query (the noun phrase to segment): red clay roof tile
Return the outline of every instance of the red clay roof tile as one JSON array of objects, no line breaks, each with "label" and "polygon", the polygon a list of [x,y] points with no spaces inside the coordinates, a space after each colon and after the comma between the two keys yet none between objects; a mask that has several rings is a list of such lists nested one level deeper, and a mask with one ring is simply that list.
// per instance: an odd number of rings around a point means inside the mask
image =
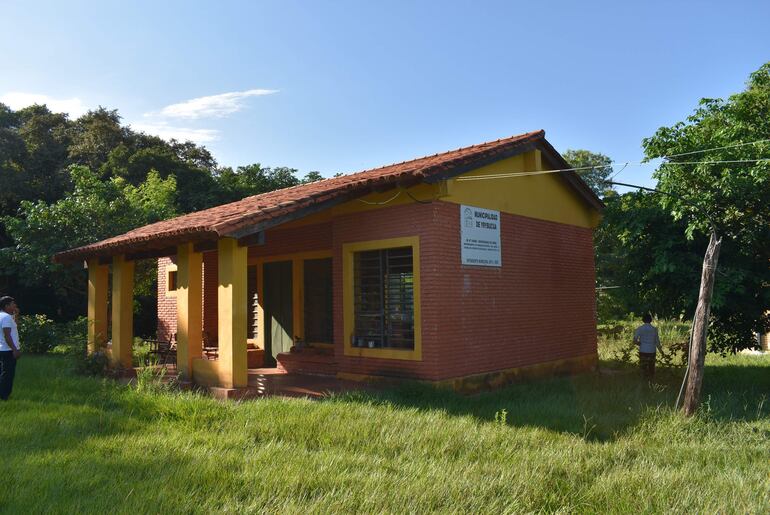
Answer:
[{"label": "red clay roof tile", "polygon": [[541,130],[390,165],[351,174],[287,188],[245,198],[241,200],[140,227],[126,233],[91,244],[59,253],[55,257],[56,262],[69,262],[99,255],[150,249],[166,248],[187,241],[196,241],[236,235],[257,224],[264,224],[300,211],[306,208],[320,207],[324,204],[362,196],[377,188],[392,187],[404,183],[414,183],[492,159],[499,155],[503,158],[519,147],[544,140],[544,131]]}]

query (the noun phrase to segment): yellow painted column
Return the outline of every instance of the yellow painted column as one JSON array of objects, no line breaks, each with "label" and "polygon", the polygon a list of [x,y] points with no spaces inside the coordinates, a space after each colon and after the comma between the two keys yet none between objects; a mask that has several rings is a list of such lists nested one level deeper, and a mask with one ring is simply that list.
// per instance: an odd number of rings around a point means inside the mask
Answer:
[{"label": "yellow painted column", "polygon": [[108,290],[109,266],[99,264],[98,259],[92,259],[88,261],[88,330],[87,334],[88,352],[92,353],[102,347],[106,341],[108,336],[107,332],[108,328]]},{"label": "yellow painted column", "polygon": [[192,379],[192,359],[202,357],[202,254],[194,251],[192,242],[177,246],[177,286],[176,295],[177,317],[177,364],[179,375],[187,379]]},{"label": "yellow painted column", "polygon": [[247,247],[239,246],[237,240],[230,238],[221,238],[218,243],[218,323],[219,367],[221,386],[228,388],[245,387],[247,383],[247,354],[246,350],[247,314]]},{"label": "yellow painted column", "polygon": [[129,369],[132,365],[133,325],[133,302],[134,274],[135,262],[125,260],[124,255],[113,257],[112,272],[112,354],[111,358],[113,365],[120,365]]}]

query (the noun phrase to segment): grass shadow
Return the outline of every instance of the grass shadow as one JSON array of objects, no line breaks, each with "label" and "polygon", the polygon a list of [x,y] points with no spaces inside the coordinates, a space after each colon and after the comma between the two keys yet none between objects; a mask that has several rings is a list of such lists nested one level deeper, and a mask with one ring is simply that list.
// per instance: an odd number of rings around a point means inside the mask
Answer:
[{"label": "grass shadow", "polygon": [[[649,413],[673,412],[684,373],[683,367],[659,367],[654,381],[650,382],[640,376],[636,367],[613,364],[613,373],[594,373],[514,384],[495,391],[466,396],[447,390],[438,390],[428,385],[412,382],[387,389],[363,392],[350,392],[337,397],[353,402],[365,402],[426,411],[438,410],[453,416],[468,416],[482,422],[498,423],[502,420],[511,426],[544,428],[553,431],[575,435],[589,441],[611,441],[634,430]],[[770,402],[764,402],[770,390],[770,359],[754,366],[736,359],[724,364],[706,366],[701,415],[719,421],[751,421],[768,417]]]}]

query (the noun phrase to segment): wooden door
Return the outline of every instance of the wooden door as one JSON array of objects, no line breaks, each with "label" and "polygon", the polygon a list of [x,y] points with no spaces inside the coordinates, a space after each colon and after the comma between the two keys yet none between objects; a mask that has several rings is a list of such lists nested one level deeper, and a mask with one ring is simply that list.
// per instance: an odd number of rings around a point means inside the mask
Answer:
[{"label": "wooden door", "polygon": [[293,290],[292,277],[292,261],[287,261],[265,263],[263,272],[264,286],[265,340],[265,351],[264,358],[266,367],[275,366],[277,353],[289,352],[293,344],[293,309],[292,294]]}]

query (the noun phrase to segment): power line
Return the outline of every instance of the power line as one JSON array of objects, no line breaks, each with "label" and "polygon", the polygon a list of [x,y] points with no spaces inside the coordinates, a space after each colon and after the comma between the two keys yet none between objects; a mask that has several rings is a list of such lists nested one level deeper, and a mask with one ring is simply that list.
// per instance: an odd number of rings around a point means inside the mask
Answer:
[{"label": "power line", "polygon": [[670,159],[670,158],[696,154],[708,152],[710,151],[726,149],[758,144],[761,143],[770,142],[770,139],[764,139],[751,142],[729,145],[702,150],[698,150],[676,154],[665,155],[660,157],[660,159]]},{"label": "power line", "polygon": [[[553,173],[559,173],[572,171],[577,172],[581,170],[586,170],[600,168],[610,165],[604,165],[600,166],[596,166],[578,167],[550,170],[515,172],[510,172],[457,178],[456,181],[467,181],[497,179],[526,176],[541,175]],[[670,165],[703,165],[753,163],[770,162],[770,158],[760,158],[756,159],[732,160],[697,161],[675,162],[668,162],[660,163],[659,166]],[[655,166],[651,163],[647,162],[630,162],[620,163],[612,162],[623,165],[620,172],[628,166]]]}]

